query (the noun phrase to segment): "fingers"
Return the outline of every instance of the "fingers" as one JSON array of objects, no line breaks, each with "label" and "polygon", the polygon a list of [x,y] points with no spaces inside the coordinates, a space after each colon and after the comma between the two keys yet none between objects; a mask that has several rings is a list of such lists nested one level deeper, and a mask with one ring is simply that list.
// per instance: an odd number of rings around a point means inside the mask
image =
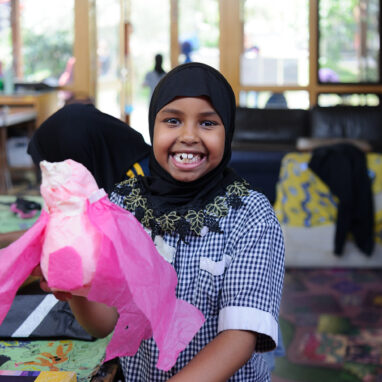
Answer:
[{"label": "fingers", "polygon": [[40,287],[43,291],[48,293],[52,293],[52,291],[50,287],[48,285],[47,281],[42,277],[41,276],[40,283]]},{"label": "fingers", "polygon": [[52,290],[48,285],[47,281],[43,278],[40,281],[40,286],[42,290],[48,293],[53,293],[56,298],[61,301],[67,301],[71,299],[72,298],[72,294],[68,292],[60,291],[52,291]]},{"label": "fingers", "polygon": [[49,293],[53,293],[55,297],[59,300],[63,301],[67,301],[71,299],[72,298],[72,294],[68,292],[59,291],[54,291],[49,287],[47,282],[43,276],[40,265],[38,265],[38,266],[34,268],[31,274],[31,276],[35,276],[40,277],[40,287],[44,292]]},{"label": "fingers", "polygon": [[61,301],[68,301],[72,298],[72,294],[68,292],[55,292],[53,293],[56,298]]},{"label": "fingers", "polygon": [[31,276],[34,276],[43,277],[43,276],[40,265],[36,266],[32,271]]}]

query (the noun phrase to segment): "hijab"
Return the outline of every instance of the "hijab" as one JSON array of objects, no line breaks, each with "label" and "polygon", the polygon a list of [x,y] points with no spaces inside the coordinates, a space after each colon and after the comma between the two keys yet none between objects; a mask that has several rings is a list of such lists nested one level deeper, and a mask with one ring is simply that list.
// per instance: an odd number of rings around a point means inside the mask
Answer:
[{"label": "hijab", "polygon": [[157,54],[155,57],[155,63],[154,70],[158,75],[162,75],[166,73],[162,67],[163,57],[161,54]]},{"label": "hijab", "polygon": [[152,208],[159,214],[174,210],[183,212],[191,208],[198,210],[202,208],[209,202],[218,195],[224,193],[225,187],[235,181],[240,179],[233,171],[227,168],[231,155],[231,145],[234,129],[236,103],[232,88],[222,74],[208,65],[200,63],[188,63],[179,66],[170,71],[158,84],[152,96],[149,111],[149,129],[151,142],[153,142],[155,119],[158,112],[166,105],[178,97],[207,97],[223,122],[225,130],[225,144],[223,158],[218,166],[197,180],[190,182],[182,182],[175,179],[160,166],[151,149],[149,165],[151,176],[140,178],[142,193],[149,201]]},{"label": "hijab", "polygon": [[114,184],[123,180],[128,169],[136,162],[148,156],[150,151],[150,146],[144,142],[142,135],[120,120],[110,115],[103,113],[90,104],[78,104],[66,105],[43,122],[33,135],[28,147],[28,151],[36,165],[43,160],[54,162],[62,161],[66,159],[72,159],[84,165],[93,175],[99,187],[103,187],[108,194],[113,188]]}]

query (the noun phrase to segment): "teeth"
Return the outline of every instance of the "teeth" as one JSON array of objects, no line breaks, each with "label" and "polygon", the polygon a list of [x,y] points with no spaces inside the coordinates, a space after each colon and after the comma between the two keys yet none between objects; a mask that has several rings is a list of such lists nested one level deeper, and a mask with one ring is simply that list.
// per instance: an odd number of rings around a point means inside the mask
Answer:
[{"label": "teeth", "polygon": [[199,160],[200,160],[200,155],[196,154],[195,155],[191,153],[178,153],[174,155],[174,159],[179,162],[184,163],[193,163]]}]

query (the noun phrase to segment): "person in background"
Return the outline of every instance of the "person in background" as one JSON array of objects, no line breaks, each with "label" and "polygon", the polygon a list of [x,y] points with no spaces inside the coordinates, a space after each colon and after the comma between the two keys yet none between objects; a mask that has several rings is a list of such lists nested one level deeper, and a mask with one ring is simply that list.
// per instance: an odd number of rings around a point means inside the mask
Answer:
[{"label": "person in background", "polygon": [[[110,193],[116,183],[134,176],[148,174],[148,161],[150,146],[146,144],[141,134],[120,120],[110,115],[103,113],[91,104],[74,103],[63,107],[45,120],[32,136],[27,151],[31,156],[34,163],[38,169],[40,161],[58,162],[67,159],[72,159],[84,165],[93,175],[99,187]],[[21,230],[0,234],[0,247],[5,247],[20,237],[25,231]]]},{"label": "person in background", "polygon": [[287,102],[285,97],[283,93],[279,93],[275,92],[277,93],[272,93],[266,103],[265,108],[269,108],[280,109],[288,108]]},{"label": "person in background", "polygon": [[191,55],[193,49],[191,41],[185,40],[187,41],[182,42],[181,45],[181,53],[185,56],[184,63],[188,63],[192,62]]},{"label": "person in background", "polygon": [[31,138],[27,151],[31,156],[34,163],[38,166],[40,161],[58,162],[68,159],[72,159],[84,165],[93,175],[99,187],[110,193],[114,185],[130,176],[134,173],[142,175],[148,172],[147,164],[150,146],[145,143],[141,134],[120,120],[99,110],[90,104],[75,103],[63,107],[43,122]]},{"label": "person in background", "polygon": [[[274,350],[278,342],[278,316],[284,272],[284,245],[281,229],[273,210],[265,196],[251,189],[248,183],[227,167],[231,154],[231,145],[234,129],[236,103],[233,91],[226,79],[212,67],[199,63],[191,63],[178,66],[166,75],[154,91],[149,108],[149,127],[152,144],[149,163],[150,175],[136,177],[122,182],[115,187],[110,199],[119,206],[133,213],[154,239],[162,239],[169,250],[167,258],[178,274],[177,297],[191,303],[203,312],[206,321],[189,345],[179,356],[173,368],[166,372],[155,368],[159,350],[152,338],[143,341],[135,356],[120,358],[126,381],[224,381],[263,382],[270,381],[270,370],[261,353]],[[74,314],[83,327],[95,336],[104,336],[113,331],[118,317],[114,308],[92,302],[82,297],[66,294]],[[40,286],[50,291],[43,279]]]},{"label": "person in background", "polygon": [[155,54],[155,65],[153,70],[148,72],[145,76],[145,78],[143,84],[144,86],[148,86],[150,89],[150,99],[155,88],[159,82],[164,76],[166,73],[163,68],[162,66],[163,62],[163,57],[161,54],[157,54],[156,56]]}]

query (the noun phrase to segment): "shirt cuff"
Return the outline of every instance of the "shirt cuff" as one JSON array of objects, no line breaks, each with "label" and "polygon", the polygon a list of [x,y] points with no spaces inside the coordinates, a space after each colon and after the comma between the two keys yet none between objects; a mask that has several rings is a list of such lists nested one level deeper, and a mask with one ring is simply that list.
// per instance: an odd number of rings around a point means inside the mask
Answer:
[{"label": "shirt cuff", "polygon": [[218,323],[218,332],[226,330],[248,330],[271,337],[275,344],[278,345],[278,324],[274,317],[270,313],[254,308],[248,307],[230,306],[220,309]]}]

